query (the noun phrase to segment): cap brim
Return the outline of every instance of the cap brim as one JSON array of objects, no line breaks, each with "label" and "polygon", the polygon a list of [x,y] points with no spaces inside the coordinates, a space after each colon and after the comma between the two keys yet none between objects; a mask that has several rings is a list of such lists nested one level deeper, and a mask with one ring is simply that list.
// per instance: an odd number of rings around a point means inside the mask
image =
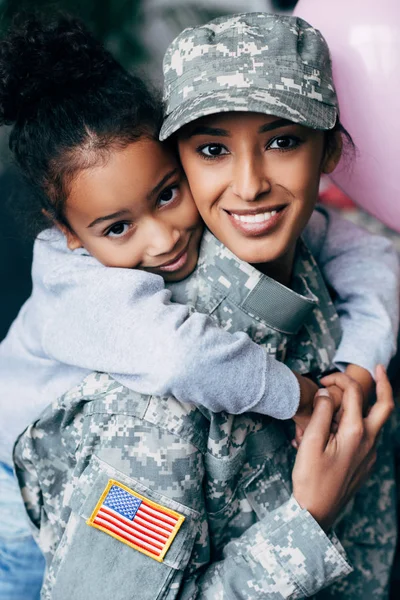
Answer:
[{"label": "cap brim", "polygon": [[314,129],[325,130],[332,129],[336,123],[337,113],[336,107],[322,102],[316,99],[285,91],[260,89],[233,88],[225,90],[214,90],[189,99],[181,104],[166,117],[160,131],[159,137],[161,141],[165,140],[185,125],[204,116],[226,112],[254,112],[277,116]]}]

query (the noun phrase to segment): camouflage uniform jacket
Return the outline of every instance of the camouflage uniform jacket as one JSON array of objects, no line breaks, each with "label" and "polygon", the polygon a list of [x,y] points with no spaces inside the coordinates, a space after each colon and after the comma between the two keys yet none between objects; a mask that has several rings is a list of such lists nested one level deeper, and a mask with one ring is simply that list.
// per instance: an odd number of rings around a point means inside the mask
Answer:
[{"label": "camouflage uniform jacket", "polygon": [[[223,413],[211,414],[207,410],[166,397],[160,398],[138,394],[122,386],[106,374],[94,373],[52,405],[21,436],[15,447],[16,470],[33,530],[48,562],[41,598],[48,600],[129,599],[233,599],[326,597],[355,598],[384,598],[395,544],[394,488],[389,451],[384,441],[376,472],[338,526],[341,544],[334,533],[326,535],[308,512],[301,509],[291,494],[291,475],[295,454],[289,442],[291,435],[289,424],[253,414],[234,416]],[[303,245],[299,245],[291,290],[238,260],[209,233],[205,234],[197,270],[188,280],[171,286],[175,300],[192,304],[197,310],[209,312],[225,329],[245,331],[269,352],[299,371],[319,374],[328,369],[339,335],[338,320],[315,262]],[[121,492],[126,497],[144,502],[183,521],[162,560],[156,560],[135,543],[110,535],[101,526],[90,527],[102,501],[107,508],[112,489]],[[351,567],[342,546],[351,558]]]}]

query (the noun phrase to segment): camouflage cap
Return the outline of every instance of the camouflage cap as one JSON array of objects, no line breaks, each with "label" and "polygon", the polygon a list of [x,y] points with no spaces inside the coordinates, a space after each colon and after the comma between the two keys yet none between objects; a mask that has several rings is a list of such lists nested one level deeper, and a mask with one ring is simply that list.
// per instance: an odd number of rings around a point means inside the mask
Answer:
[{"label": "camouflage cap", "polygon": [[338,114],[338,103],[333,83],[329,50],[321,33],[300,18],[266,13],[246,13],[217,18],[205,25],[184,30],[170,45],[165,54],[163,66],[165,82],[164,86],[165,118],[160,134],[160,139],[164,140],[183,126],[203,116],[230,111],[248,111],[269,114],[288,119],[312,128],[324,130],[333,128]]}]

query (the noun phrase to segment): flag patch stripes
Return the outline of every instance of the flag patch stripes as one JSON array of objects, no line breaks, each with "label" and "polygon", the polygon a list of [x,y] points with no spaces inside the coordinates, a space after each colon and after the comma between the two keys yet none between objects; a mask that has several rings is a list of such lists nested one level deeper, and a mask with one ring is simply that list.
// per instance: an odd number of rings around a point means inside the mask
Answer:
[{"label": "flag patch stripes", "polygon": [[154,502],[137,493],[119,482],[110,479],[87,523],[89,525],[102,531],[162,563],[164,557],[184,520],[184,516],[168,508]]}]

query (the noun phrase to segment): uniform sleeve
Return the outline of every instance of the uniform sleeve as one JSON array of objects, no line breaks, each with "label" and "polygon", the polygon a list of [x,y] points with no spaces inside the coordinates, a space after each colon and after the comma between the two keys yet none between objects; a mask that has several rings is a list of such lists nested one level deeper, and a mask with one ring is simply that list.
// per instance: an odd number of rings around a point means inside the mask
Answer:
[{"label": "uniform sleeve", "polygon": [[[47,567],[42,594],[43,600],[84,600],[94,597],[100,600],[112,597],[125,598],[137,597],[143,600],[224,600],[293,599],[312,595],[351,571],[343,550],[334,536],[327,536],[308,512],[302,509],[292,497],[227,544],[220,561],[214,562],[210,555],[208,519],[204,490],[207,457],[192,442],[198,436],[190,437],[193,424],[204,432],[208,426],[198,410],[189,415],[172,399],[150,399],[130,392],[102,374],[92,374],[77,388],[44,413],[42,419],[22,434],[15,448],[14,458],[23,495],[31,519],[39,531],[40,546],[46,555]],[[129,504],[126,493],[157,504],[164,514],[178,514],[184,517],[162,561],[155,561],[139,544],[145,540],[161,547],[166,541],[156,533],[161,528],[145,529],[140,519],[132,529],[124,511]],[[125,496],[115,504],[109,505],[111,524],[107,530],[92,526],[110,485],[123,486]],[[122,524],[114,519],[119,509],[124,516]],[[141,417],[144,411],[150,420]],[[122,539],[123,532],[129,536]]]},{"label": "uniform sleeve", "polygon": [[227,544],[224,550],[224,559],[211,565],[200,577],[195,577],[183,583],[180,599],[228,600],[232,598],[239,600],[274,599],[294,599],[312,596],[339,578],[347,575],[352,571],[342,547],[334,534],[327,536],[308,512],[300,508],[294,497],[250,528],[239,538]]},{"label": "uniform sleeve", "polygon": [[41,490],[35,465],[35,454],[32,445],[32,440],[31,433],[34,427],[30,425],[16,443],[14,453],[14,466],[24,504],[28,517],[29,524],[34,538],[38,542],[38,533],[40,528],[42,499],[41,498]]},{"label": "uniform sleeve", "polygon": [[358,365],[369,371],[374,378],[375,365],[380,364],[387,366],[396,349],[399,313],[399,263],[397,253],[389,240],[381,236],[371,234],[339,216],[335,212],[319,207],[314,213],[304,233],[304,238],[315,258],[327,283],[333,290],[334,303],[339,315],[343,333],[341,342],[337,350],[334,360],[338,367],[343,369],[349,362]]},{"label": "uniform sleeve", "polygon": [[44,351],[47,356],[62,363],[109,373],[124,385],[141,393],[163,396],[172,395],[182,402],[190,402],[204,406],[214,412],[226,411],[234,415],[253,410],[280,419],[290,418],[297,412],[300,396],[298,383],[290,369],[270,356],[244,333],[240,332],[232,334],[220,329],[208,315],[194,312],[187,306],[173,303],[161,277],[143,271],[103,267],[90,263],[88,267],[81,266],[84,261],[90,261],[91,257],[78,256],[68,261],[68,269],[58,271],[46,282],[48,298],[45,304],[55,307],[46,319],[43,340]]}]

